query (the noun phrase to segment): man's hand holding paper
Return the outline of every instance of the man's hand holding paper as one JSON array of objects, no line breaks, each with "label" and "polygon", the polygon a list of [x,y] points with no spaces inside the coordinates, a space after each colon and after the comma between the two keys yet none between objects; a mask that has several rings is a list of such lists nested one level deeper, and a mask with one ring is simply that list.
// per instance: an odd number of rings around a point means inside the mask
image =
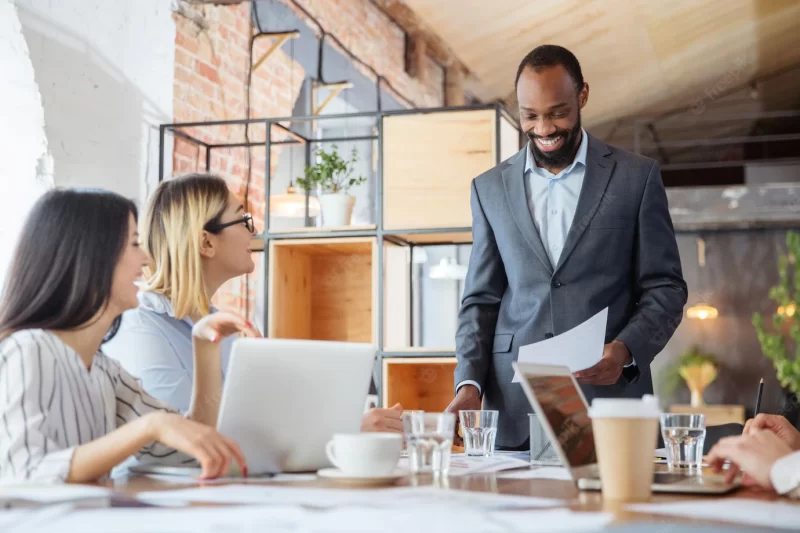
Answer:
[{"label": "man's hand holding paper", "polygon": [[632,357],[628,349],[622,341],[615,340],[604,346],[601,360],[593,366],[573,373],[575,377],[580,383],[596,385],[611,385],[617,382],[622,374],[623,367],[632,362]]}]

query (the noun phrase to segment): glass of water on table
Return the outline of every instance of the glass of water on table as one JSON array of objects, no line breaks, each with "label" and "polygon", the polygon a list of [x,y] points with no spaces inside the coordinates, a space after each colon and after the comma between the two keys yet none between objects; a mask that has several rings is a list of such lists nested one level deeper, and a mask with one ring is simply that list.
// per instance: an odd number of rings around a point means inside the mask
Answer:
[{"label": "glass of water on table", "polygon": [[702,463],[704,443],[706,434],[705,417],[701,414],[679,414],[663,413],[661,417],[661,429],[669,467],[692,468],[700,469]]},{"label": "glass of water on table", "polygon": [[459,417],[465,452],[466,456],[483,456],[488,457],[493,455],[499,414],[498,410],[463,410],[459,412]]},{"label": "glass of water on table", "polygon": [[451,413],[434,413],[419,411],[404,412],[402,416],[411,472],[415,473],[432,473],[436,476],[448,474],[453,437],[455,429],[455,415]]}]

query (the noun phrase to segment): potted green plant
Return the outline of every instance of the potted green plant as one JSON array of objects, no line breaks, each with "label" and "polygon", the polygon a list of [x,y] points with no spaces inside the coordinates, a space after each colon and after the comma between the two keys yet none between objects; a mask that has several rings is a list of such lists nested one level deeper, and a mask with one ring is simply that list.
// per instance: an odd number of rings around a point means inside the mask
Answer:
[{"label": "potted green plant", "polygon": [[704,391],[716,378],[718,374],[718,366],[716,358],[711,354],[704,352],[697,346],[693,346],[682,353],[680,357],[665,370],[662,380],[662,391],[669,395],[673,394],[681,382],[685,382],[691,393],[691,405],[696,408],[705,405],[703,397]]},{"label": "potted green plant", "polygon": [[772,329],[768,330],[760,313],[754,313],[752,322],[756,330],[763,354],[773,362],[779,382],[792,393],[800,393],[800,324],[797,319],[797,312],[800,305],[800,269],[796,263],[800,256],[800,233],[791,230],[786,236],[787,254],[779,257],[778,265],[779,283],[770,289],[769,298],[777,305],[772,317]]},{"label": "potted green plant", "polygon": [[349,188],[366,182],[366,177],[360,176],[354,176],[357,159],[357,150],[353,148],[350,159],[344,159],[339,154],[337,145],[333,144],[330,152],[320,148],[315,151],[316,163],[305,168],[304,176],[296,179],[297,185],[304,190],[316,192],[320,203],[322,219],[322,225],[327,227],[346,226],[350,224],[355,198],[348,194]]}]

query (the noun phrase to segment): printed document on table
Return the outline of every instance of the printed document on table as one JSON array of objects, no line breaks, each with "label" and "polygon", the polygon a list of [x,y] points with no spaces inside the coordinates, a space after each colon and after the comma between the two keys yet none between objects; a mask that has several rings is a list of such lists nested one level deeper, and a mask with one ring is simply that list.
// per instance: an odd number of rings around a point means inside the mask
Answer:
[{"label": "printed document on table", "polygon": [[359,506],[350,506],[327,509],[313,509],[281,505],[233,507],[198,507],[190,509],[102,509],[80,510],[37,528],[26,528],[24,533],[49,533],[53,531],[78,531],[82,533],[148,533],[156,531],[169,531],[173,533],[217,533],[222,531],[286,533],[303,532],[326,533],[350,533],[357,531],[392,533],[407,533],[411,531],[435,531],[439,533],[462,533],[466,530],[484,533],[532,532],[583,532],[600,530],[612,521],[614,514],[577,512],[562,508],[543,510],[499,510],[489,511],[466,504],[451,504],[429,503],[411,507],[407,505],[390,508],[374,508]]},{"label": "printed document on table", "polygon": [[[604,346],[608,311],[607,307],[583,323],[561,334],[539,342],[519,347],[518,363],[564,366],[568,366],[572,373],[593,366],[601,360]],[[520,377],[515,373],[512,382],[520,382]]]},{"label": "printed document on table", "polygon": [[659,514],[698,519],[713,520],[773,528],[782,528],[796,531],[800,522],[800,505],[787,501],[763,501],[743,498],[710,500],[704,498],[702,501],[685,501],[670,503],[655,503],[629,504],[626,509],[637,512]]},{"label": "printed document on table", "polygon": [[110,497],[112,493],[111,489],[97,486],[76,484],[43,484],[28,482],[26,483],[0,483],[0,500],[24,500],[41,503],[50,503],[67,502],[87,499],[106,498]]},{"label": "printed document on table", "polygon": [[372,490],[317,488],[306,488],[272,485],[235,485],[213,486],[185,489],[141,492],[136,497],[141,501],[157,505],[174,505],[178,503],[199,502],[224,504],[309,505],[320,508],[326,508],[350,505],[374,507],[404,507],[436,503],[445,504],[463,504],[477,508],[517,508],[550,507],[561,505],[563,501],[558,499],[538,497],[444,489],[431,486],[413,487],[402,487]]}]

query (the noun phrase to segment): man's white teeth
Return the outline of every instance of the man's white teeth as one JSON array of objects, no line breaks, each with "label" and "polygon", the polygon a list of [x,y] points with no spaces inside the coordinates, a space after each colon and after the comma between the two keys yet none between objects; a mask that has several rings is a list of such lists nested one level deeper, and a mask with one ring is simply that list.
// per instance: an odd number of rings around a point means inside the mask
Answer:
[{"label": "man's white teeth", "polygon": [[552,139],[547,139],[539,138],[539,142],[545,146],[551,146],[556,144],[560,138],[561,137],[557,137]]}]

